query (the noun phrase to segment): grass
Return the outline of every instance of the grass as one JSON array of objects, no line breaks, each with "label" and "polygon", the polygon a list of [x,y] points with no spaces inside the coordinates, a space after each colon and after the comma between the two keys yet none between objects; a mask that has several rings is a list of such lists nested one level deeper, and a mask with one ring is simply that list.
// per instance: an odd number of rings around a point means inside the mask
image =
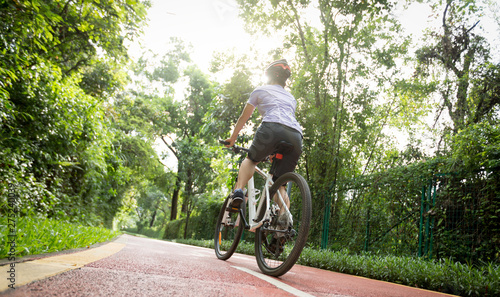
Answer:
[{"label": "grass", "polygon": [[[354,275],[436,291],[463,296],[500,296],[500,269],[499,265],[489,264],[479,268],[448,260],[430,261],[419,258],[375,255],[371,254],[357,255],[350,254],[346,251],[337,251],[319,250],[305,247],[298,261],[298,264]],[[178,240],[174,242],[213,248],[213,240]],[[254,256],[254,243],[241,242],[238,247],[237,252]]]},{"label": "grass", "polygon": [[[81,226],[76,224],[44,218],[21,217],[16,220],[15,252],[14,256],[16,257],[54,252],[76,248],[87,247],[91,245],[109,240],[121,233],[100,227]],[[3,236],[0,237],[0,259],[7,258],[10,256],[9,251],[11,247],[10,241],[15,237],[7,237],[10,231],[6,218],[0,218],[0,232]]]}]

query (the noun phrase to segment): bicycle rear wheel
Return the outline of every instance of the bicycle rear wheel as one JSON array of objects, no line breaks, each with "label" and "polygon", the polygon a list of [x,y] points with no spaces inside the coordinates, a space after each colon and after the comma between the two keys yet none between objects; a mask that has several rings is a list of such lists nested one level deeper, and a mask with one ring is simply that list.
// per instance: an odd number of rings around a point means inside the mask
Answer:
[{"label": "bicycle rear wheel", "polygon": [[[306,243],[309,231],[311,218],[311,196],[309,188],[304,178],[296,173],[290,172],[281,176],[270,189],[271,201],[271,221],[265,223],[256,230],[255,245],[255,252],[258,265],[262,272],[268,275],[275,276],[281,276],[291,269],[298,259]],[[290,211],[292,215],[292,220],[285,223],[280,217],[279,204],[271,198],[279,189],[283,184],[287,184],[289,189]],[[284,192],[283,188],[280,192]]]},{"label": "bicycle rear wheel", "polygon": [[[231,199],[230,197],[227,197],[220,211],[217,222],[216,227],[214,241],[215,252],[218,259],[225,260],[229,259],[235,251],[239,243],[244,228],[244,224],[240,217],[239,213],[232,212],[228,212],[226,209]],[[245,202],[240,205],[244,211],[245,206]]]}]

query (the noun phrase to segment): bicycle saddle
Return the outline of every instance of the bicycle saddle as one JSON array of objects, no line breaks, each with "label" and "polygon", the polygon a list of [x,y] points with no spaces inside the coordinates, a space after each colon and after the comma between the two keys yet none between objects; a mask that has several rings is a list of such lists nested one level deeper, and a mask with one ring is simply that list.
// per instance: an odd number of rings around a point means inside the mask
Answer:
[{"label": "bicycle saddle", "polygon": [[277,143],[275,147],[275,152],[281,154],[286,154],[292,151],[293,151],[294,147],[293,145],[285,141],[281,141]]}]

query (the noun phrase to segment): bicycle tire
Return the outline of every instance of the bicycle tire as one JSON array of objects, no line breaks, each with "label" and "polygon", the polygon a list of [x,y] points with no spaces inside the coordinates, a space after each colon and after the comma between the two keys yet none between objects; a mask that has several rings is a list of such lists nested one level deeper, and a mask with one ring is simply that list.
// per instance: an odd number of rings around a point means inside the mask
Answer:
[{"label": "bicycle tire", "polygon": [[[241,238],[243,232],[244,226],[243,220],[239,220],[239,213],[233,213],[226,211],[226,209],[230,199],[230,197],[227,197],[219,213],[215,230],[214,243],[214,247],[217,258],[222,260],[226,260],[230,258],[236,250]],[[227,216],[229,223],[227,224],[223,223],[224,216]],[[241,207],[245,210],[245,203],[241,203]]]},{"label": "bicycle tire", "polygon": [[[300,174],[290,172],[280,176],[270,189],[271,196],[278,191],[280,186],[290,182],[292,190],[290,194],[290,211],[293,216],[293,225],[288,227],[288,233],[283,233],[283,231],[275,231],[280,225],[273,225],[277,219],[273,219],[266,223],[256,230],[255,243],[255,252],[257,263],[261,271],[265,274],[277,277],[283,275],[291,269],[298,259],[307,241],[310,225],[312,213],[311,208],[311,194],[306,181]],[[271,209],[278,204],[271,199]],[[277,241],[273,244],[274,237]]]}]

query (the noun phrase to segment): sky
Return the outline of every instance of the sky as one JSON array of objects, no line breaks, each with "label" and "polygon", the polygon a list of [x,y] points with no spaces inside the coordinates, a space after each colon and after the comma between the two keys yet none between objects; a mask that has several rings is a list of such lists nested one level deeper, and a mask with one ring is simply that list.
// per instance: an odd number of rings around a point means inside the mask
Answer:
[{"label": "sky", "polygon": [[[244,23],[238,16],[236,0],[152,0],[152,6],[148,12],[148,25],[144,30],[144,35],[139,42],[133,43],[130,48],[130,54],[134,57],[139,57],[142,51],[141,46],[156,53],[161,54],[166,52],[166,45],[170,37],[180,37],[193,46],[192,60],[203,70],[208,70],[210,60],[214,51],[226,51],[233,48],[238,52],[246,52],[252,43],[257,43],[257,48],[261,47],[264,51],[272,48],[272,42],[280,42],[274,38],[269,38],[265,40],[257,40],[244,31]],[[423,28],[429,25],[430,10],[427,4],[414,3],[408,10],[396,13],[408,34],[412,34],[418,38]],[[484,28],[487,35],[494,39],[496,44],[500,42],[498,34],[498,28],[490,21],[481,20],[480,26]]]},{"label": "sky", "polygon": [[[154,52],[161,54],[166,52],[166,45],[170,37],[179,37],[193,46],[192,60],[203,70],[207,70],[213,52],[233,48],[244,51],[251,42],[251,38],[243,29],[243,22],[238,17],[236,2],[232,0],[190,0],[176,1],[154,0],[152,7],[148,13],[149,24],[144,33],[141,44],[145,48],[150,49]],[[140,45],[136,43],[131,46],[130,52],[133,57],[140,57],[141,51]]]}]

